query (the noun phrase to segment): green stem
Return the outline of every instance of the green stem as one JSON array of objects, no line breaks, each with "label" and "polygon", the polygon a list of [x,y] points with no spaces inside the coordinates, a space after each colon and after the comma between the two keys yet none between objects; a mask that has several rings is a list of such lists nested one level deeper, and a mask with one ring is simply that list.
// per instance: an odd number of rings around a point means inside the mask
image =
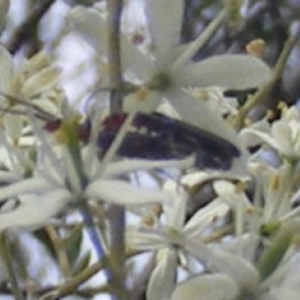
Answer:
[{"label": "green stem", "polygon": [[108,55],[110,82],[113,90],[110,103],[111,107],[111,113],[118,113],[122,112],[122,94],[121,90],[122,82],[121,57],[120,29],[121,11],[122,13],[123,1],[121,0],[108,0],[107,3],[108,16],[107,20],[108,24]]},{"label": "green stem", "polygon": [[187,46],[185,51],[180,55],[179,56],[176,61],[175,64],[183,64],[190,61],[197,51],[203,47],[226,18],[227,14],[227,11],[225,7],[210,23],[203,32],[196,40],[192,42]]},{"label": "green stem", "polygon": [[270,276],[276,269],[291,245],[293,238],[298,234],[299,228],[299,222],[291,221],[282,225],[278,232],[275,236],[271,241],[271,243],[265,250],[259,261],[257,266],[261,279],[264,280]]},{"label": "green stem", "polygon": [[[88,267],[72,278],[60,286],[60,287],[53,291],[49,292],[43,296],[42,295],[41,300],[51,300],[60,299],[69,295],[76,293],[80,286],[90,279],[105,268],[107,263],[107,257],[103,257],[101,260],[94,264]],[[127,254],[127,258],[140,254],[137,252],[132,252]]]},{"label": "green stem", "polygon": [[59,299],[74,293],[79,287],[80,285],[84,283],[104,268],[104,261],[105,257],[103,259],[89,267],[67,282],[61,286],[55,291],[50,292],[42,297],[43,300],[50,300]]}]

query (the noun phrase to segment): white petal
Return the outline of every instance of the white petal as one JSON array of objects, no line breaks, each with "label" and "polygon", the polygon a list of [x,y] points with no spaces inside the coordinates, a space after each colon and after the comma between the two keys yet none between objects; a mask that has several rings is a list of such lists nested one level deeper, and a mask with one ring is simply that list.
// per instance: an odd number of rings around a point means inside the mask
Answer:
[{"label": "white petal", "polygon": [[59,79],[58,74],[58,70],[52,67],[49,67],[37,72],[27,80],[26,81],[22,88],[22,92],[26,99],[31,97],[39,93],[43,92],[47,89],[51,88],[55,84],[57,83]]},{"label": "white petal", "polygon": [[237,90],[249,89],[261,86],[269,80],[271,75],[271,70],[263,61],[255,57],[248,55],[239,55],[237,54],[233,55],[227,54],[225,55],[215,56],[196,63],[190,64],[185,66],[181,66],[181,71],[177,71],[178,80],[184,87],[198,87],[217,86],[228,89]]},{"label": "white petal", "polygon": [[181,91],[177,89],[173,89],[175,90],[170,91],[167,97],[170,102],[174,107],[179,114],[183,121],[187,123],[209,132],[228,140],[234,143],[234,144],[238,144],[237,139],[238,139],[237,135],[232,128],[229,127],[221,117],[219,114],[215,114],[208,108],[204,102],[194,98],[186,93]]},{"label": "white petal", "polygon": [[148,113],[153,112],[161,102],[161,98],[158,93],[154,91],[141,90],[131,94],[124,99],[123,107],[124,111],[129,113],[136,110]]},{"label": "white petal", "polygon": [[187,89],[188,93],[189,93],[194,97],[205,102],[209,109],[213,111],[218,112],[222,115],[228,114],[232,115],[236,115],[237,113],[238,103],[237,98],[224,96],[224,89],[216,86],[211,86],[213,87],[197,88],[191,88]]},{"label": "white petal", "polygon": [[235,254],[231,254],[221,250],[212,248],[207,246],[203,244],[198,240],[194,239],[186,238],[185,241],[181,242],[181,246],[185,248],[189,252],[196,258],[205,263],[209,271],[225,274],[232,279],[243,292],[248,293],[252,293],[257,287],[259,275],[256,269],[246,260]]},{"label": "white petal", "polygon": [[214,113],[207,108],[205,104],[197,99],[179,90],[175,89],[169,92],[167,97],[168,99],[185,122],[205,131],[213,134],[226,140],[235,146],[240,152],[240,156],[233,159],[232,174],[236,174],[243,175],[247,174],[246,165],[248,157],[248,153],[240,140],[238,135],[221,117],[219,113]]},{"label": "white petal", "polygon": [[181,183],[185,186],[192,188],[196,185],[200,185],[204,183],[212,181],[218,179],[226,179],[228,180],[237,179],[241,180],[242,179],[240,175],[234,176],[233,174],[229,174],[222,172],[214,171],[206,172],[202,171],[198,171],[183,176],[181,179]]},{"label": "white petal", "polygon": [[291,107],[283,109],[281,112],[281,120],[284,121],[291,121],[293,120],[297,122],[298,121],[300,121],[300,112],[298,107],[296,106],[291,106]]},{"label": "white petal", "polygon": [[143,231],[143,228],[137,230],[135,229],[130,229],[126,231],[126,242],[129,248],[131,249],[147,251],[154,251],[162,248],[167,246],[167,242],[165,238],[165,237],[160,235],[155,232],[151,232]]},{"label": "white petal", "polygon": [[259,279],[259,275],[257,270],[246,260],[235,254],[226,253],[225,251],[214,251],[214,257],[215,257],[213,270],[225,274],[231,278],[237,285],[242,292],[246,294],[250,294],[254,292],[257,288]]},{"label": "white petal", "polygon": [[257,254],[257,250],[261,242],[261,238],[259,234],[260,233],[245,233],[245,234],[241,236],[238,238],[234,238],[231,240],[227,240],[222,243],[218,244],[219,245],[221,250],[225,250],[227,252],[235,255],[237,253],[243,258],[247,260],[248,261],[256,261]]},{"label": "white petal", "polygon": [[199,240],[201,239],[196,239],[193,237],[187,236],[183,233],[181,234],[177,234],[177,236],[173,236],[173,240],[174,244],[182,245],[180,246],[191,254],[197,259],[202,262],[204,262],[208,265],[209,265],[213,264],[215,259],[214,254],[214,252],[206,245]]},{"label": "white petal", "polygon": [[247,128],[242,130],[241,135],[247,138],[246,136],[249,135],[253,135],[258,138],[262,141],[267,144],[274,149],[278,151],[279,149],[280,151],[279,146],[276,140],[271,136],[267,133],[261,132],[257,130],[249,128]]},{"label": "white petal", "polygon": [[177,182],[171,181],[167,181],[165,185],[164,186],[164,190],[169,192],[172,196],[172,203],[169,204],[171,205],[166,205],[164,206],[164,210],[166,217],[167,226],[172,230],[181,230],[183,226],[185,220],[186,214],[186,205],[188,200],[188,196],[187,194],[182,187],[178,186]]},{"label": "white petal", "polygon": [[225,201],[232,208],[236,211],[242,208],[243,208],[243,212],[245,212],[245,210],[253,208],[252,204],[244,192],[240,191],[238,191],[237,187],[231,182],[223,180],[219,180],[212,183],[215,191],[220,198]]},{"label": "white petal", "polygon": [[214,189],[219,196],[227,199],[228,198],[234,197],[237,196],[240,198],[240,196],[235,185],[231,182],[223,180],[217,180],[219,181],[215,181],[213,184]]},{"label": "white petal", "polygon": [[125,1],[123,7],[121,23],[121,27],[129,38],[130,41],[145,52],[149,50],[151,38],[150,37],[149,28],[147,28],[147,22],[144,7],[144,1],[136,0],[132,0],[128,1]]},{"label": "white petal", "polygon": [[[240,137],[245,141],[245,145],[248,147],[255,146],[261,143],[261,139],[257,137],[251,133],[253,129],[254,130],[260,132],[267,133],[265,134],[271,135],[271,128],[270,123],[266,120],[268,119],[262,119],[252,124],[248,127],[240,131]],[[250,130],[250,131],[247,130],[251,129]]]},{"label": "white petal", "polygon": [[156,191],[148,189],[135,187],[125,182],[118,180],[104,180],[100,179],[100,180],[94,182],[88,186],[85,192],[85,196],[88,198],[92,198],[113,203],[123,205],[142,205],[161,202],[170,201],[170,194],[166,193],[167,192]]},{"label": "white petal", "polygon": [[153,41],[153,49],[154,55],[158,61],[158,65],[164,64],[167,65],[169,61],[173,59],[175,54],[174,49],[179,43],[182,21],[184,5],[183,0],[146,0],[145,2],[146,14],[148,18],[149,26]]},{"label": "white petal", "polygon": [[22,117],[14,115],[14,114],[7,113],[2,117],[2,121],[4,126],[5,134],[10,138],[13,140],[17,140],[21,135],[22,130],[24,126],[24,121]]},{"label": "white petal", "polygon": [[293,142],[292,131],[290,127],[287,122],[278,121],[273,124],[272,129],[272,133],[277,143],[281,153],[290,156],[293,154]]},{"label": "white petal", "polygon": [[14,182],[18,180],[20,180],[20,176],[14,172],[6,171],[0,171],[0,182],[5,183],[3,182],[7,183],[11,183]]},{"label": "white petal", "polygon": [[300,151],[300,122],[296,121],[292,122],[290,122],[290,128],[292,132],[293,140],[293,149],[298,155]]},{"label": "white petal", "polygon": [[41,51],[37,53],[28,60],[24,61],[24,62],[20,67],[19,73],[23,75],[24,76],[25,74],[25,78],[23,77],[19,80],[23,80],[26,79],[30,77],[39,71],[40,71],[52,65],[52,62],[49,55],[48,56],[44,50]]},{"label": "white petal", "polygon": [[25,179],[19,182],[14,183],[5,187],[0,188],[0,201],[1,201],[7,198],[19,196],[19,195],[32,193],[44,191],[50,188],[50,185],[43,179],[32,178],[28,179]]},{"label": "white petal", "polygon": [[46,94],[47,93],[43,94],[37,99],[32,100],[31,103],[40,108],[44,111],[47,112],[52,115],[57,117],[62,118],[62,116],[59,105],[53,101],[52,102],[49,96],[48,98]]},{"label": "white petal", "polygon": [[133,160],[125,159],[118,162],[112,163],[106,168],[103,174],[106,178],[110,178],[118,175],[130,172],[137,170],[150,170],[171,167],[175,167],[181,169],[186,169],[194,165],[195,160],[194,156],[190,156],[180,160],[169,160],[155,161],[147,160],[131,159]]},{"label": "white petal", "polygon": [[172,292],[175,282],[176,274],[177,260],[176,251],[172,249],[163,249],[158,252],[157,257],[157,264],[154,269],[150,277],[147,289],[146,299],[157,300],[168,299]]},{"label": "white petal", "polygon": [[187,223],[184,228],[184,231],[187,236],[192,237],[197,237],[201,232],[203,230],[208,227],[210,223],[218,219],[223,217],[228,213],[229,209],[230,209],[228,205],[222,201],[218,200],[214,200],[203,208],[198,210],[199,211],[195,214],[193,216]]},{"label": "white petal", "polygon": [[288,163],[284,163],[277,169],[270,169],[261,174],[265,177],[263,177],[265,200],[265,204],[262,217],[263,218],[263,222],[267,223],[271,220],[275,220],[279,217],[291,211],[291,204],[289,196],[292,192],[293,188],[291,179],[293,176],[293,171],[291,165]]},{"label": "white petal", "polygon": [[220,274],[216,274],[212,275],[208,275],[196,276],[189,279],[178,285],[171,297],[172,300],[181,300],[185,299],[192,300],[230,300],[237,299],[239,292],[238,288],[232,280],[228,277],[224,275]]},{"label": "white petal", "polygon": [[64,189],[59,189],[44,195],[40,196],[31,195],[20,197],[20,205],[13,211],[4,213],[0,213],[0,231],[12,227],[32,227],[36,228],[44,224],[52,217],[61,212],[64,207],[71,201],[72,195]]},{"label": "white petal", "polygon": [[20,162],[20,158],[21,156],[19,152],[14,148],[9,143],[6,138],[2,136],[2,133],[0,136],[1,145],[0,148],[0,163],[3,167],[4,169],[9,170],[16,173],[16,174],[20,174],[21,179],[23,178],[22,173],[24,164]]}]

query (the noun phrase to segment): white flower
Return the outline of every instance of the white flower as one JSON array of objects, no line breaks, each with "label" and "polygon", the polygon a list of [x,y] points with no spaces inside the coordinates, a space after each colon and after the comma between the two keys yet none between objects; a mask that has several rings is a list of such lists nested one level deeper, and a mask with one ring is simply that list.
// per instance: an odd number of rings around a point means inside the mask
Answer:
[{"label": "white flower", "polygon": [[259,140],[265,143],[273,149],[277,151],[280,156],[294,160],[298,160],[300,157],[300,115],[299,110],[294,106],[289,107],[291,108],[283,107],[281,113],[281,118],[271,124],[265,120],[259,121],[255,123],[249,127],[242,130],[240,134],[244,137],[249,145],[257,144]]},{"label": "white flower", "polygon": [[[134,93],[129,95],[125,101],[125,111],[131,111],[136,109],[148,112],[153,111],[166,100],[170,102],[183,120],[192,125],[199,127],[224,138],[239,147],[240,144],[234,132],[225,124],[219,113],[214,113],[208,109],[204,103],[188,94],[185,89],[200,87],[217,86],[227,89],[242,89],[256,87],[267,81],[270,75],[270,69],[259,59],[246,55],[226,55],[216,56],[194,64],[191,59],[198,49],[198,45],[201,38],[189,44],[180,47],[179,43],[181,26],[183,14],[183,0],[168,0],[164,1],[148,0],[145,3],[145,11],[148,18],[148,25],[152,42],[150,53],[143,53],[130,42],[125,35],[122,35],[122,65],[125,75],[130,73],[129,77],[141,84],[141,88]],[[70,20],[75,28],[94,48],[104,60],[107,56],[107,37],[105,16],[95,8],[88,9],[78,6],[71,11]]]},{"label": "white flower", "polygon": [[0,111],[12,111],[12,113],[4,113],[1,117],[6,135],[15,141],[20,138],[25,128],[28,123],[26,114],[29,110],[25,103],[42,108],[45,114],[49,113],[54,116],[61,117],[61,113],[62,107],[66,100],[62,91],[58,85],[59,75],[58,70],[51,65],[51,60],[44,52],[40,52],[28,60],[23,61],[21,65],[15,66],[13,59],[9,52],[2,46],[0,48],[0,98]]},{"label": "white flower", "polygon": [[[191,256],[199,260],[198,265],[199,267],[203,261],[210,271],[224,272],[228,263],[221,263],[227,261],[226,254],[220,252],[205,245],[201,240],[201,233],[205,238],[205,232],[211,228],[213,224],[224,217],[228,212],[229,207],[218,202],[213,202],[197,212],[188,222],[185,223],[187,194],[173,182],[166,183],[165,189],[173,196],[170,202],[163,204],[165,223],[161,220],[157,220],[157,224],[152,227],[129,228],[127,232],[127,239],[128,247],[133,249],[145,251],[154,250],[158,250],[156,258],[156,265],[150,277],[147,289],[147,299],[156,300],[169,298],[176,285],[176,275],[177,269],[180,265],[184,265],[191,272],[191,267],[188,262]],[[247,282],[247,279],[239,274],[239,280]],[[242,271],[244,266],[239,262],[239,265]],[[236,276],[229,271],[230,276]]]},{"label": "white flower", "polygon": [[194,159],[190,157],[180,161],[165,161],[153,162],[137,160],[131,161],[127,160],[110,164],[104,169],[98,158],[94,145],[90,144],[85,148],[78,150],[83,159],[76,160],[73,151],[65,145],[52,145],[49,140],[45,138],[45,132],[43,137],[37,133],[40,144],[38,151],[38,160],[33,172],[33,177],[21,179],[19,177],[10,179],[12,180],[0,188],[0,202],[5,203],[5,212],[0,213],[0,230],[12,227],[39,227],[46,223],[52,217],[63,211],[69,203],[75,204],[79,201],[87,201],[91,199],[128,206],[136,205],[141,206],[153,203],[160,203],[170,200],[170,195],[166,192],[134,186],[130,183],[116,178],[123,174],[137,170],[158,168],[162,168],[170,166],[175,166],[179,168],[185,168],[190,166],[194,163]]},{"label": "white flower", "polygon": [[[293,176],[297,176],[297,170],[294,174],[292,165],[284,164],[278,170],[270,167],[257,169],[254,175],[257,181],[253,199],[250,200],[239,186],[223,180],[214,182],[214,187],[218,196],[217,201],[225,201],[233,211],[234,215],[235,232],[230,241],[218,243],[215,255],[218,260],[217,270],[227,277],[227,282],[218,278],[211,277],[207,286],[220,283],[225,285],[224,290],[230,291],[234,285],[237,290],[239,297],[248,295],[251,299],[266,300],[272,299],[276,300],[282,299],[283,295],[290,295],[291,299],[295,299],[299,292],[298,282],[295,278],[295,273],[299,271],[294,262],[299,260],[298,255],[298,245],[293,245],[299,226],[299,209],[291,206],[296,197]],[[197,292],[197,285],[205,287],[206,277],[199,276],[183,283],[174,290],[174,300],[179,295],[183,296],[192,295]],[[257,250],[261,242],[261,234],[263,230],[267,236],[271,236],[258,255]],[[210,290],[203,294],[203,299],[224,299],[218,294]],[[251,251],[249,251],[249,237],[251,242]],[[230,255],[226,254],[223,250],[230,251]],[[256,277],[259,271],[260,280]],[[294,276],[290,276],[291,270]]]},{"label": "white flower", "polygon": [[[260,168],[254,175],[258,181],[256,187],[258,191],[254,191],[255,199],[249,199],[246,195],[241,186],[232,183],[224,180],[218,180],[213,183],[216,192],[219,197],[213,201],[225,201],[232,210],[234,214],[234,234],[229,241],[225,241],[217,244],[214,256],[218,261],[216,269],[224,276],[224,279],[214,275],[208,278],[204,276],[193,277],[180,285],[174,290],[174,295],[172,295],[172,300],[178,299],[179,295],[184,298],[189,296],[189,299],[197,299],[196,295],[197,291],[201,293],[203,299],[236,299],[237,297],[247,296],[254,299],[281,299],[279,298],[272,298],[279,289],[282,293],[291,281],[285,278],[282,274],[282,267],[286,268],[286,263],[274,258],[269,262],[274,265],[273,275],[270,277],[280,278],[281,286],[278,285],[278,281],[271,279],[267,282],[259,282],[258,277],[258,270],[264,272],[270,268],[270,264],[266,263],[257,266],[256,263],[261,231],[264,226],[280,223],[298,215],[295,213],[291,215],[292,207],[292,170],[290,165],[283,165],[278,171],[273,168]],[[224,286],[222,290],[227,291],[223,296],[209,287],[219,285]],[[268,248],[263,251],[265,257],[263,261],[268,262],[268,257],[280,252],[268,251]],[[282,250],[283,256],[289,245],[286,240],[286,248]],[[294,226],[288,233],[287,238],[292,235]],[[251,241],[251,251],[249,251],[249,243],[247,240]],[[281,247],[279,242],[272,247]],[[290,290],[291,294],[297,292],[297,290]],[[230,290],[235,296],[231,298]],[[225,252],[230,250],[230,254]],[[190,296],[195,294],[194,298]]]},{"label": "white flower", "polygon": [[254,196],[251,198],[248,197],[244,190],[235,185],[231,182],[223,180],[215,181],[213,185],[218,197],[227,203],[235,211],[236,229],[239,234],[245,234],[249,230],[259,235],[260,230],[272,230],[276,226],[290,220],[299,220],[300,209],[294,205],[299,196],[300,185],[297,181],[298,175],[298,171],[294,169],[289,163],[285,163],[278,168],[267,166],[257,165],[256,167],[252,166],[251,172],[254,177],[255,188],[253,192]]},{"label": "white flower", "polygon": [[[290,299],[294,300],[298,299],[300,290],[299,285],[299,252],[293,248],[285,257],[282,261],[276,268],[271,276],[265,280],[258,280],[258,274],[255,265],[251,265],[247,259],[240,259],[238,252],[234,255],[225,255],[223,262],[221,257],[219,263],[223,264],[222,272],[208,275],[204,274],[193,276],[185,281],[176,286],[170,298],[172,300],[186,299],[193,300],[199,299],[199,294],[202,300],[222,300],[226,299],[230,300],[241,299],[270,300]],[[236,248],[240,248],[242,241],[235,240]]]}]

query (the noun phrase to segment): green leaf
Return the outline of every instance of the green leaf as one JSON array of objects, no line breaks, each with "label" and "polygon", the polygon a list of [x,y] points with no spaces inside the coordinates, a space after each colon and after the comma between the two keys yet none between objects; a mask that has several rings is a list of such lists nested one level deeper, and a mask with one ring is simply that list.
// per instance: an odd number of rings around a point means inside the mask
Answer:
[{"label": "green leaf", "polygon": [[46,249],[49,254],[56,260],[57,259],[56,252],[51,239],[49,235],[45,229],[43,228],[42,228],[33,232],[33,236],[38,239],[41,243]]},{"label": "green leaf", "polygon": [[264,280],[272,274],[276,269],[289,248],[293,239],[295,235],[299,233],[299,222],[291,222],[282,225],[278,232],[271,241],[270,245],[266,248],[261,257],[258,263],[258,270],[260,274],[261,279]]},{"label": "green leaf", "polygon": [[82,227],[81,225],[77,225],[72,231],[68,237],[64,239],[65,249],[70,265],[73,266],[76,262],[79,256],[81,246],[83,237]]},{"label": "green leaf", "polygon": [[91,257],[91,253],[89,252],[88,252],[81,258],[79,260],[76,264],[72,271],[72,276],[75,276],[85,270],[89,265]]}]

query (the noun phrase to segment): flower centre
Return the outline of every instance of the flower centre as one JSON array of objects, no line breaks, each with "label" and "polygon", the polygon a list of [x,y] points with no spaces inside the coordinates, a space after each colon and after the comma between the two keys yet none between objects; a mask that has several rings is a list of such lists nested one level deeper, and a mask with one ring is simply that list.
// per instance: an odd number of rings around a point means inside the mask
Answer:
[{"label": "flower centre", "polygon": [[152,90],[163,91],[167,90],[170,86],[171,85],[171,81],[168,75],[164,73],[156,73],[152,78],[146,85],[146,87]]}]

